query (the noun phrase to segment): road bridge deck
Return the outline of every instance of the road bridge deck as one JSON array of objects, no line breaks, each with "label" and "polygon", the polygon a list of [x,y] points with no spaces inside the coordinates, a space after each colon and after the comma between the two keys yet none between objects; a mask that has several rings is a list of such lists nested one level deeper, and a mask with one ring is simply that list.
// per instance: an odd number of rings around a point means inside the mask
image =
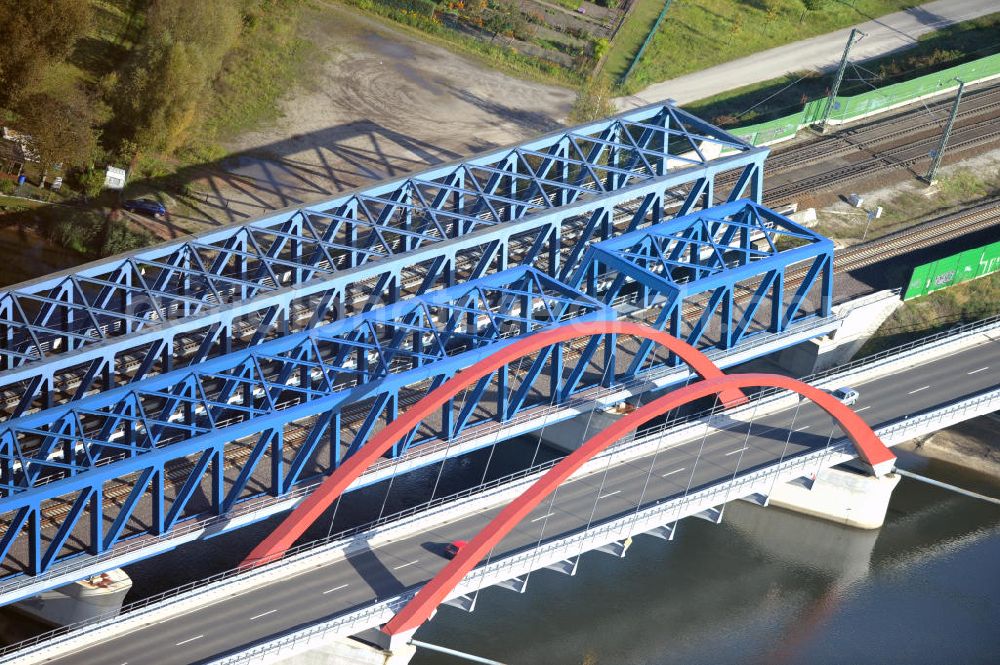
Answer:
[{"label": "road bridge deck", "polygon": [[[101,643],[54,661],[68,663],[93,662],[93,658],[127,661],[144,657],[156,649],[165,662],[195,662],[250,645],[261,639],[356,608],[424,583],[445,563],[438,550],[444,543],[475,533],[496,511],[492,509],[436,525],[431,529],[338,558],[317,569],[283,581],[247,591],[231,599]],[[723,430],[706,429],[690,441],[658,451],[655,456],[607,466],[607,475],[595,474],[572,481],[559,491],[553,503],[542,507],[505,540],[495,557],[572,531],[594,521],[635,511],[636,507],[729,479],[735,474],[762,467],[793,454],[825,446],[831,436],[838,437],[829,417],[807,404],[759,417],[751,426],[742,417]],[[880,426],[999,387],[991,368],[1000,367],[1000,340],[995,335],[975,345],[912,367],[855,383],[862,396],[855,409],[869,424]]]}]

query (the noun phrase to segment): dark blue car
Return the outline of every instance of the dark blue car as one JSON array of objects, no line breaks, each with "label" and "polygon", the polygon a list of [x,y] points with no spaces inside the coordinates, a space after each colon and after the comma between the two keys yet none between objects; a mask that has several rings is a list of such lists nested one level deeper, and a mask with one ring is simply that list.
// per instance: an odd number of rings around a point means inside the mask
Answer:
[{"label": "dark blue car", "polygon": [[166,215],[167,211],[164,205],[156,200],[148,199],[138,199],[136,200],[126,200],[123,204],[123,208],[127,211],[149,215],[155,217],[161,217]]}]

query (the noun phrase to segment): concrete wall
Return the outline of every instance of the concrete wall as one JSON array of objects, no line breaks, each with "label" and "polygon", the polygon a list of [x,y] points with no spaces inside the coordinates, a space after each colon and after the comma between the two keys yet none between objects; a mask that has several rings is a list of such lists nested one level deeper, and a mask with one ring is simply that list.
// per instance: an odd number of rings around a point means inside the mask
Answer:
[{"label": "concrete wall", "polygon": [[886,290],[874,293],[864,297],[836,305],[833,309],[834,315],[844,317],[841,327],[828,335],[804,342],[781,352],[777,361],[784,368],[798,377],[825,370],[850,360],[883,323],[902,303],[898,293]]}]

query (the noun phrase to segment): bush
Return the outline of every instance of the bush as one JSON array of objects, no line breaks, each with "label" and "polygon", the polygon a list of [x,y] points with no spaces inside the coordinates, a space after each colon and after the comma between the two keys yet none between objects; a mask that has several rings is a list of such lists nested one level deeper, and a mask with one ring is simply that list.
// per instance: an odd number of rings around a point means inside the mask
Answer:
[{"label": "bush", "polygon": [[181,145],[191,128],[196,126],[209,85],[219,75],[225,55],[235,46],[243,19],[235,0],[216,0],[210,3],[190,2],[186,0],[154,0],[150,6],[144,40],[133,52],[129,63],[121,73],[115,95],[117,117],[127,125],[126,135],[144,148],[171,151]]},{"label": "bush", "polygon": [[91,167],[82,172],[78,179],[80,187],[86,197],[90,198],[94,198],[98,197],[104,188],[105,178],[105,174],[103,170],[95,167]]},{"label": "bush", "polygon": [[433,17],[437,7],[436,3],[431,0],[378,0],[374,3],[384,5],[405,11],[411,11],[429,17]]},{"label": "bush", "polygon": [[119,219],[113,221],[109,219],[104,224],[102,242],[99,252],[101,256],[109,256],[141,248],[151,244],[153,240],[152,236],[147,232],[134,230],[125,222]]},{"label": "bush", "polygon": [[613,92],[610,84],[606,78],[596,78],[582,86],[570,111],[569,120],[575,123],[583,123],[613,115],[616,111]]},{"label": "bush", "polygon": [[596,60],[601,60],[607,52],[609,48],[609,41],[604,38],[598,38],[593,41],[592,45],[593,55]]}]

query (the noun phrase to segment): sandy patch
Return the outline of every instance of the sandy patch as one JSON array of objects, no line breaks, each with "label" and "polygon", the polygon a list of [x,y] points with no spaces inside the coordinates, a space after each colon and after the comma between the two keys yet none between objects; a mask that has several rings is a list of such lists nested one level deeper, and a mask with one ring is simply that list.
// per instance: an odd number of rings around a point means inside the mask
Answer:
[{"label": "sandy patch", "polygon": [[988,474],[1000,479],[1000,417],[985,416],[961,423],[923,438],[901,444],[901,448],[929,458],[938,459]]}]

